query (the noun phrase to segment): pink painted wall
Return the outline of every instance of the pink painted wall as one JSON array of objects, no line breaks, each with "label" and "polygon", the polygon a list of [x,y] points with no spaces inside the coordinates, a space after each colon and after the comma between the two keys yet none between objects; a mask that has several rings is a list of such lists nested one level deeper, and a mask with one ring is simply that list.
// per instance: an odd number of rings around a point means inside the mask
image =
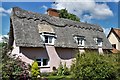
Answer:
[{"label": "pink painted wall", "polygon": [[73,59],[76,52],[74,49],[66,48],[56,48],[53,46],[46,46],[46,48],[32,48],[20,47],[20,53],[24,54],[26,57],[32,60],[34,60],[36,58],[45,58],[49,59],[49,66],[45,67],[43,67],[40,69],[42,73],[43,72],[51,72],[53,67],[59,68],[58,67],[60,62],[62,62],[63,65],[66,61],[66,64],[69,68],[71,64]]},{"label": "pink painted wall", "polygon": [[31,48],[21,47],[20,50],[21,54],[22,52],[23,54],[31,59],[40,58],[45,58],[49,59],[49,57],[47,53],[45,48]]},{"label": "pink painted wall", "polygon": [[72,62],[75,56],[75,54],[78,52],[74,49],[70,48],[56,48],[56,51],[61,60],[61,61],[64,66],[65,62],[68,68],[69,67],[70,68]]}]

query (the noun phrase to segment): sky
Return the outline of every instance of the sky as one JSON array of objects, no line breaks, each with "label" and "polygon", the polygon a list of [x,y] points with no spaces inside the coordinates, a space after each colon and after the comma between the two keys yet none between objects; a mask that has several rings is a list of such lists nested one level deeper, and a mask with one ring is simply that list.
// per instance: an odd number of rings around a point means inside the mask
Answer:
[{"label": "sky", "polygon": [[42,14],[46,14],[46,10],[49,8],[52,8],[60,10],[61,9],[67,9],[69,13],[72,13],[78,16],[79,17],[81,22],[88,22],[88,23],[100,25],[104,30],[105,34],[107,35],[111,28],[116,28],[120,27],[119,25],[118,27],[118,11],[119,3],[117,1],[119,0],[105,0],[101,2],[96,2],[96,0],[86,0],[79,2],[70,2],[71,1],[67,2],[60,1],[58,0],[53,0],[55,1],[45,2],[6,2],[8,1],[2,2],[2,6],[0,6],[0,17],[2,20],[1,22],[0,20],[0,24],[3,24],[0,27],[2,28],[2,32],[0,34],[0,38],[3,35],[7,35],[8,31],[9,33],[10,23],[10,17],[12,9],[12,7],[19,7],[26,10],[39,13]]}]

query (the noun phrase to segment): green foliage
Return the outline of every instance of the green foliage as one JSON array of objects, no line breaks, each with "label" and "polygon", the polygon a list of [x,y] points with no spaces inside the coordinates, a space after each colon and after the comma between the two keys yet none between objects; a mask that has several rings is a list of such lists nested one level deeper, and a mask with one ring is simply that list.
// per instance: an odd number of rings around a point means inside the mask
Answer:
[{"label": "green foliage", "polygon": [[[8,56],[12,53],[10,53],[10,49],[8,48],[8,44],[3,42],[4,43],[1,43],[0,47],[2,48],[0,48],[2,52],[2,80],[22,80],[30,78],[29,77],[29,66],[20,60],[19,57],[15,59]],[[9,51],[9,55],[8,53]]]},{"label": "green foliage", "polygon": [[113,54],[117,57],[117,61],[118,63],[117,64],[118,68],[118,72],[119,80],[120,80],[120,52],[116,54]]},{"label": "green foliage", "polygon": [[2,63],[4,63],[10,59],[10,57],[6,54],[10,51],[7,44],[8,43],[1,43],[1,47],[2,59]]},{"label": "green foliage", "polygon": [[64,67],[63,74],[65,75],[69,75],[70,73],[69,69],[67,67],[65,62]]},{"label": "green foliage", "polygon": [[59,65],[57,74],[58,76],[69,75],[70,73],[68,68],[67,67],[65,62],[64,67],[60,61],[60,65]]},{"label": "green foliage", "polygon": [[71,69],[73,76],[75,79],[88,80],[116,80],[117,78],[117,73],[116,60],[114,56],[110,55],[100,55],[96,53],[92,52],[88,52],[90,53],[85,53],[80,55],[79,53],[76,55],[76,59],[73,63],[71,67]]},{"label": "green foliage", "polygon": [[42,77],[46,77],[51,75],[51,72],[42,72],[41,75]]},{"label": "green foliage", "polygon": [[66,76],[49,76],[47,78],[46,76],[47,80],[75,80],[71,78],[73,77],[70,75]]},{"label": "green foliage", "polygon": [[61,62],[60,63],[60,64],[58,68],[58,72],[57,75],[59,76],[63,75],[63,66]]},{"label": "green foliage", "polygon": [[69,13],[68,12],[66,9],[61,9],[60,11],[59,9],[60,16],[59,14],[60,18],[64,18],[76,21],[80,22],[80,18],[73,14]]},{"label": "green foliage", "polygon": [[36,77],[40,76],[40,69],[39,69],[37,61],[34,61],[32,64],[31,70],[31,74],[33,78],[38,78]]},{"label": "green foliage", "polygon": [[2,79],[5,80],[7,79],[12,80],[10,79],[14,80],[18,80],[25,79],[29,78],[29,70],[28,65],[27,65],[19,59],[9,59],[8,61],[2,64]]}]

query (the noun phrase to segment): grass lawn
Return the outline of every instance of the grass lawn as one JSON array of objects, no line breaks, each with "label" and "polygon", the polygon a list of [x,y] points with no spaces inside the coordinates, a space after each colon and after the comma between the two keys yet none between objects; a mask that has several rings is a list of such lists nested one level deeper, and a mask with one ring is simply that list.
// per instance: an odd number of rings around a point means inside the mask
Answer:
[{"label": "grass lawn", "polygon": [[71,78],[73,77],[70,75],[66,76],[49,76],[44,78],[47,78],[49,80],[73,80]]}]

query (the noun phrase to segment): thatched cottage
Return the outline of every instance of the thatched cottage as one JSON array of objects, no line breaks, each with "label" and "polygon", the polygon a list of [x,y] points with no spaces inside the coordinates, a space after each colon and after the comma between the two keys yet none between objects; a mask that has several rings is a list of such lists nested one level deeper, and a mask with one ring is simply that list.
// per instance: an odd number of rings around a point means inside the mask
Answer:
[{"label": "thatched cottage", "polygon": [[[35,59],[37,60],[42,72],[47,72],[52,71],[53,68],[57,68],[60,62],[64,63],[62,64],[66,63],[66,64],[69,68],[71,64],[74,57],[76,53],[76,51],[79,51],[81,53],[86,51],[87,50],[95,50],[99,52],[100,53],[102,53],[107,50],[112,49],[112,47],[105,35],[102,28],[101,27],[97,25],[79,22],[74,21],[66,19],[60,18],[58,16],[57,11],[53,9],[49,9],[48,12],[49,15],[45,14],[40,14],[24,10],[17,7],[14,7],[10,18],[10,35],[9,42],[10,46],[13,46],[12,54],[17,54],[21,55],[21,59],[26,62],[31,64]],[[52,14],[57,15],[57,17],[53,16],[50,15]]]}]

